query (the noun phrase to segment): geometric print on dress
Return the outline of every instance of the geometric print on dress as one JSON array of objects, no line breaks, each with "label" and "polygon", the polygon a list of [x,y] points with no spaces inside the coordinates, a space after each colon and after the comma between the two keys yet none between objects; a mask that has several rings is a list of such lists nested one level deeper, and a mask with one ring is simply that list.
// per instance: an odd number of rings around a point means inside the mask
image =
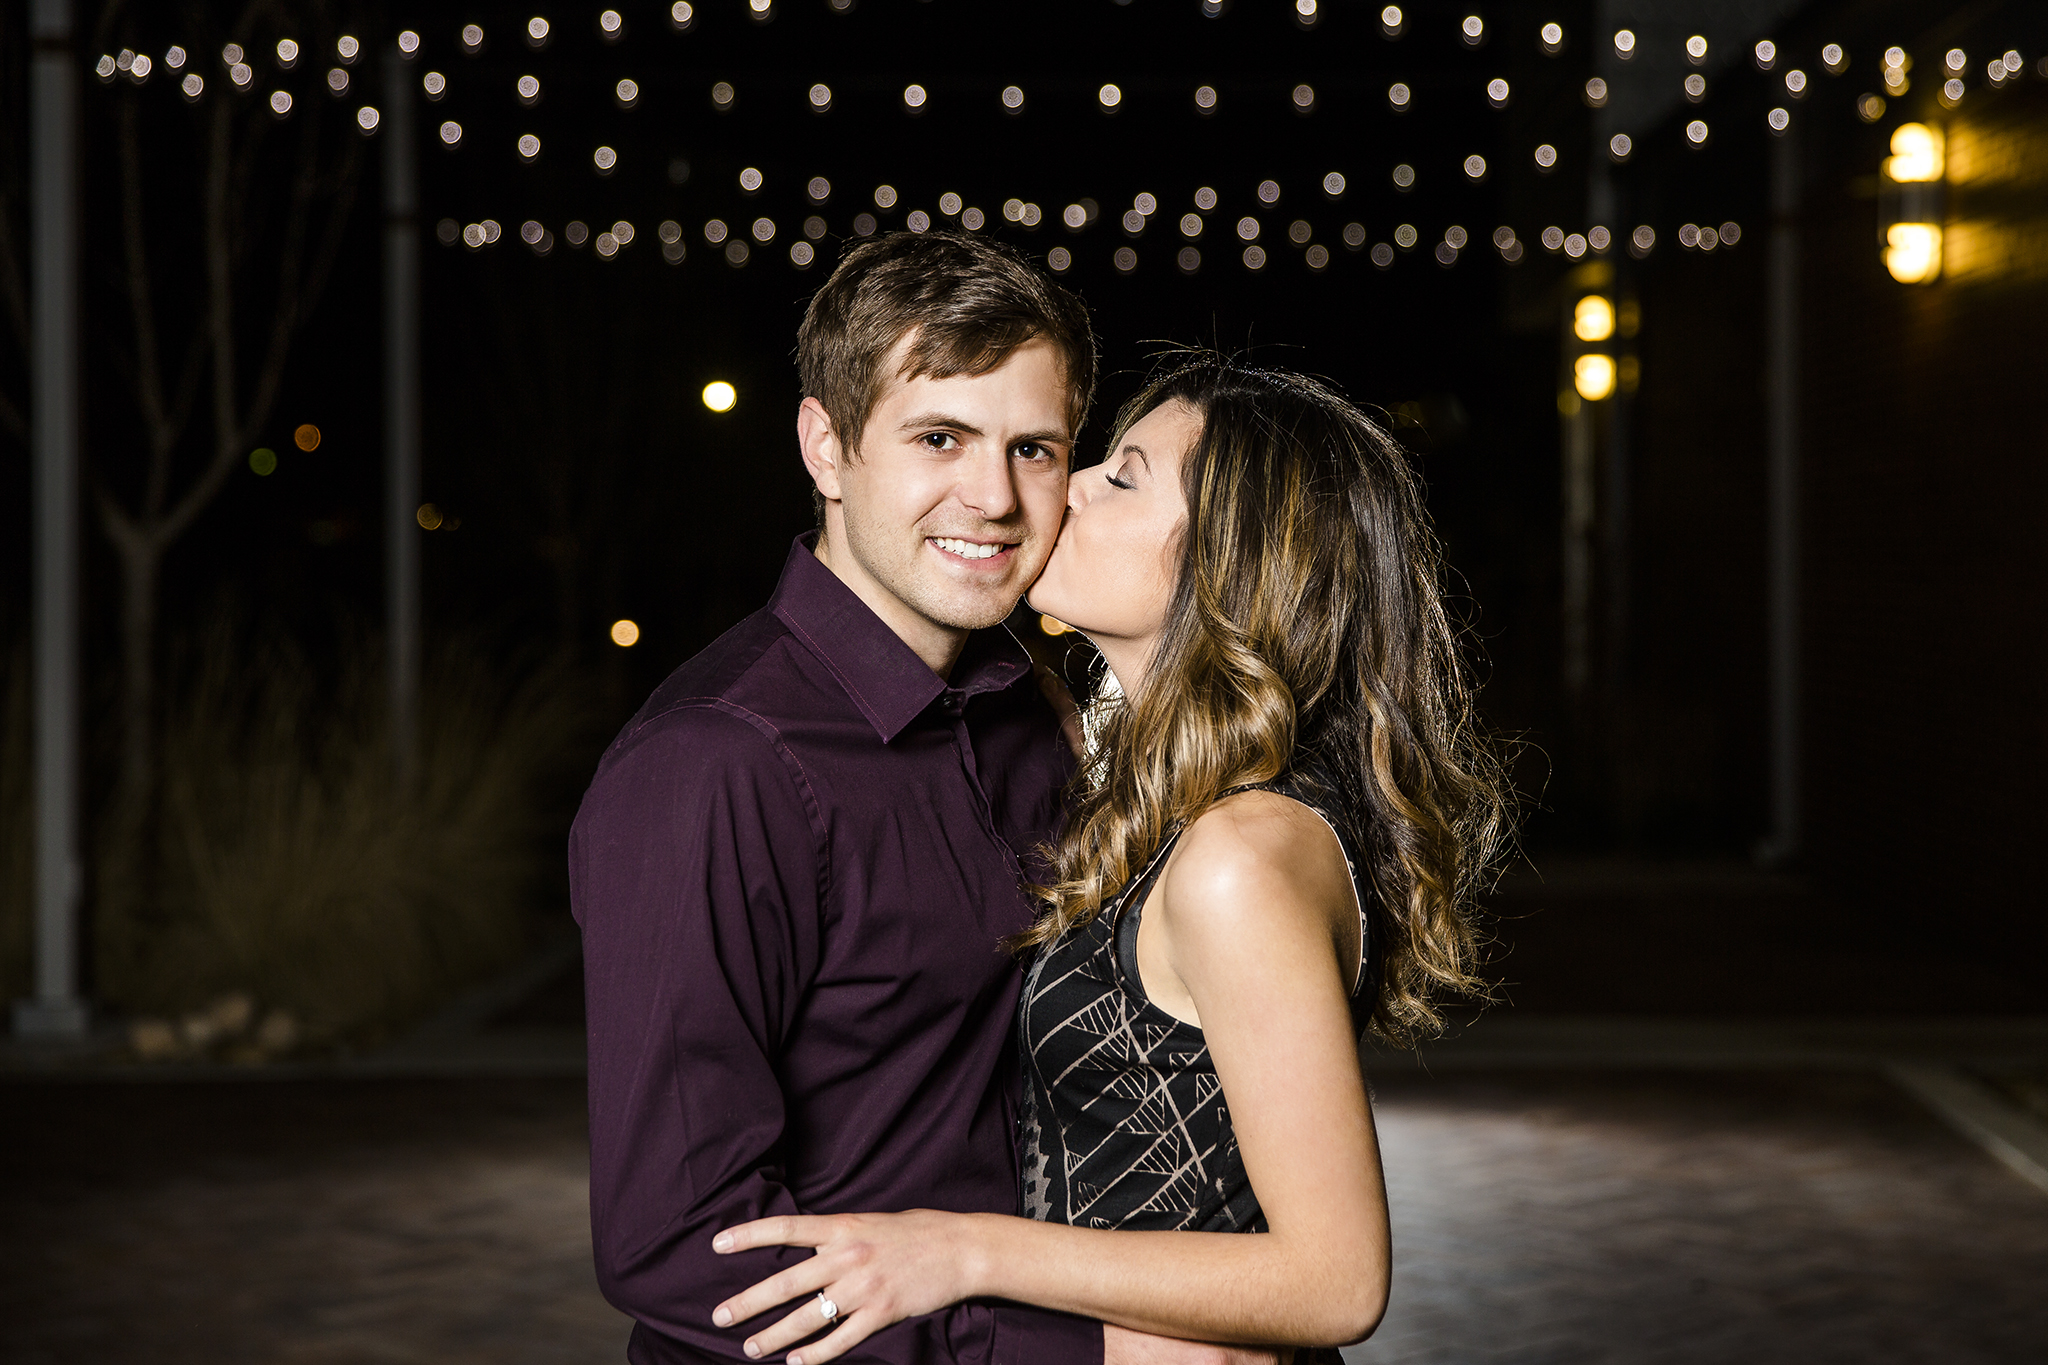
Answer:
[{"label": "geometric print on dress", "polygon": [[[1241,1158],[1227,1106],[1202,1030],[1158,1009],[1130,977],[1137,923],[1126,907],[1142,907],[1178,837],[1177,831],[1163,842],[1138,878],[1088,923],[1041,948],[1030,963],[1020,1004],[1019,1040],[1026,1074],[1019,1130],[1024,1214],[1032,1218],[1089,1227],[1161,1230],[1263,1231],[1266,1225]],[[1336,831],[1363,911],[1368,893],[1357,874],[1358,861],[1342,829],[1316,803],[1303,801]],[[1281,793],[1301,801],[1287,783]],[[1354,996],[1354,1015],[1367,1003]]]}]

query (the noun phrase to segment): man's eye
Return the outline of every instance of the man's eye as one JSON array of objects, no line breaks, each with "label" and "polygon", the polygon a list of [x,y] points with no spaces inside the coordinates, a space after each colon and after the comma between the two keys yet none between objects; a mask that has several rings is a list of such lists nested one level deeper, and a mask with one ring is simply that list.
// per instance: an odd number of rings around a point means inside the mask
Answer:
[{"label": "man's eye", "polygon": [[933,450],[944,450],[952,448],[957,445],[957,439],[953,434],[944,432],[934,432],[919,438]]},{"label": "man's eye", "polygon": [[1020,457],[1031,460],[1045,460],[1053,457],[1053,451],[1041,444],[1033,442],[1026,442],[1016,447],[1015,453]]}]

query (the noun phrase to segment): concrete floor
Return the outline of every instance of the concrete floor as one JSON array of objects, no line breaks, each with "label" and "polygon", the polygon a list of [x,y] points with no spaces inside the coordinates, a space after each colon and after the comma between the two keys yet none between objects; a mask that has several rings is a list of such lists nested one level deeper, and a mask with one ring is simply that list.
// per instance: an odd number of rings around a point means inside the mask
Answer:
[{"label": "concrete floor", "polygon": [[[1379,1106],[1396,1226],[1395,1305],[1377,1338],[1347,1354],[1353,1362],[2014,1362],[2039,1362],[2048,1333],[2048,1198],[1960,1139],[1875,1075],[1536,1071],[1379,1076]],[[565,1365],[620,1361],[627,1323],[598,1298],[589,1268],[581,1082],[572,1079],[332,1080],[151,1084],[21,1080],[0,1085],[0,1359],[15,1365],[297,1364]]]}]

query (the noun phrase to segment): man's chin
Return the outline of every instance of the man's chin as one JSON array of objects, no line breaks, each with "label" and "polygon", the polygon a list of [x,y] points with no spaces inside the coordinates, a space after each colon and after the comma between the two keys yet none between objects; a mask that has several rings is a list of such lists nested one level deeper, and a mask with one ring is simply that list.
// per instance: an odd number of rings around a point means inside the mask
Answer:
[{"label": "man's chin", "polygon": [[978,630],[998,625],[1007,619],[1021,598],[1021,592],[999,591],[993,593],[951,594],[926,613],[934,620],[953,629]]}]

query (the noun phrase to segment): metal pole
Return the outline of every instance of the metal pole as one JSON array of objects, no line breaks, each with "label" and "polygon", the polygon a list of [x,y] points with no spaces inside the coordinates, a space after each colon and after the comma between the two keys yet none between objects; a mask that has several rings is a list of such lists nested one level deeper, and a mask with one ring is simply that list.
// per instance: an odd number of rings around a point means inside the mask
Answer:
[{"label": "metal pole", "polygon": [[385,354],[387,620],[391,729],[395,763],[401,781],[411,774],[415,749],[421,653],[419,534],[421,422],[419,260],[414,127],[414,96],[406,55],[394,45],[385,56],[384,164]]},{"label": "metal pole", "polygon": [[1596,508],[1593,407],[1568,390],[1570,411],[1565,415],[1563,436],[1562,669],[1564,687],[1575,708],[1582,706],[1591,674],[1591,626],[1593,575],[1592,550]]},{"label": "metal pole", "polygon": [[[1617,376],[1615,390],[1605,402],[1604,470],[1586,472],[1589,485],[1601,474],[1599,491],[1588,496],[1598,504],[1586,513],[1600,525],[1598,577],[1604,590],[1605,608],[1600,652],[1603,663],[1601,747],[1610,802],[1618,789],[1621,737],[1625,730],[1627,638],[1630,615],[1631,432],[1632,402]],[[1607,227],[1613,233],[1608,282],[1602,287],[1618,313],[1625,294],[1627,228],[1604,145],[1595,151],[1589,179],[1587,224]],[[1607,344],[1618,365],[1625,350],[1618,326]]]},{"label": "metal pole", "polygon": [[17,1035],[47,1038],[81,1037],[88,1030],[89,1012],[79,992],[79,914],[83,877],[78,848],[79,508],[80,449],[77,148],[78,96],[70,0],[35,0],[30,20],[34,51],[31,81],[32,167],[32,444],[34,455],[34,672],[36,856],[35,985],[33,998],[15,1003],[13,1019]]},{"label": "metal pole", "polygon": [[1799,160],[1794,131],[1786,130],[1771,150],[1772,225],[1767,287],[1767,606],[1769,789],[1770,832],[1757,850],[1760,861],[1783,864],[1797,853],[1801,837],[1799,677],[1799,405],[1798,264]]}]

